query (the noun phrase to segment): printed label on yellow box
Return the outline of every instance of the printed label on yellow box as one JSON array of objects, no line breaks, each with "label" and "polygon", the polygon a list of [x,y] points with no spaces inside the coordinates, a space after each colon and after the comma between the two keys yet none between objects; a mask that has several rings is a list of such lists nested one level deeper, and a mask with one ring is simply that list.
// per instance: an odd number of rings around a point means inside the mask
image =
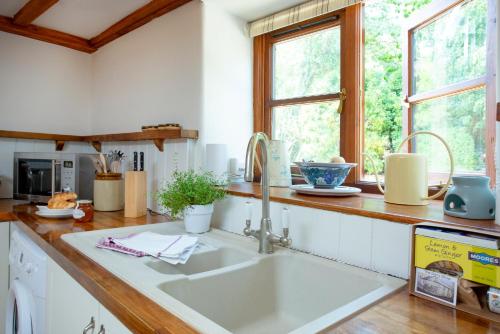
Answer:
[{"label": "printed label on yellow box", "polygon": [[500,250],[489,249],[425,236],[415,235],[415,266],[424,269],[441,268],[460,272],[464,273],[462,278],[496,287],[500,287]]}]

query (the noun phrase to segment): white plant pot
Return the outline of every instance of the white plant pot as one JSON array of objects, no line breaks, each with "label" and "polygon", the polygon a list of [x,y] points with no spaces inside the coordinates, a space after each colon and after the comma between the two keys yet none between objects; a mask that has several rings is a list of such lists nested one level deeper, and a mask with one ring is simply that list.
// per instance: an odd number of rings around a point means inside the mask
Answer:
[{"label": "white plant pot", "polygon": [[209,231],[210,227],[211,219],[214,207],[212,203],[207,205],[194,205],[185,209],[184,212],[184,220],[185,228],[186,232],[191,233],[204,233]]}]

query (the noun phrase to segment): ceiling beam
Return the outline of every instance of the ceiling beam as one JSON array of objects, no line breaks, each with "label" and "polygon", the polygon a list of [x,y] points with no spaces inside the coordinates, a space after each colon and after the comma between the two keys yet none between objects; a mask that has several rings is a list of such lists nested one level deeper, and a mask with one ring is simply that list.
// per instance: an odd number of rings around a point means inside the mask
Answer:
[{"label": "ceiling beam", "polygon": [[63,46],[80,51],[92,53],[98,49],[89,44],[89,41],[83,38],[62,32],[30,24],[25,26],[15,24],[12,18],[4,16],[0,16],[0,31],[11,33],[42,41],[51,43]]},{"label": "ceiling beam", "polygon": [[127,16],[111,26],[103,32],[91,39],[90,43],[94,48],[99,48],[106,44],[147,23],[155,18],[165,14],[191,1],[192,0],[152,0],[147,4]]},{"label": "ceiling beam", "polygon": [[60,0],[30,0],[16,13],[13,19],[13,22],[18,25],[22,25],[24,26],[30,24],[51,7]]}]

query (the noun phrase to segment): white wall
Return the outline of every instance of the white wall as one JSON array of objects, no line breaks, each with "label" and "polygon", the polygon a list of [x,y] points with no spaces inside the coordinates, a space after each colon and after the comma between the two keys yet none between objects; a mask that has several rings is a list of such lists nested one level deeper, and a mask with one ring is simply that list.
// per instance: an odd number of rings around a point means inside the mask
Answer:
[{"label": "white wall", "polygon": [[[200,130],[200,139],[196,142],[183,140],[166,145],[164,153],[160,153],[151,143],[108,143],[103,146],[103,152],[118,148],[132,156],[133,151],[146,151],[146,168],[149,173],[149,207],[158,209],[151,196],[176,166],[182,169],[203,167],[205,143],[224,143],[228,145],[228,157],[243,158],[252,127],[252,41],[245,33],[245,22],[228,13],[215,2],[195,0],[123,36],[90,55],[49,44],[9,34],[0,33],[0,110],[2,114],[0,129],[79,134],[138,131],[142,125],[171,122],[180,123],[184,128]],[[0,160],[0,179],[4,180],[0,188],[0,197],[12,197],[12,155],[14,151],[53,151],[53,142],[45,142],[4,140],[0,138],[0,152],[5,158]],[[65,148],[65,151],[86,152],[91,149],[85,144]],[[4,48],[8,51],[4,58]]]},{"label": "white wall", "polygon": [[201,143],[226,143],[228,147],[228,156],[243,160],[247,144],[252,132],[252,41],[245,32],[246,22],[228,13],[217,3],[209,0],[205,0],[203,4],[203,118]]},{"label": "white wall", "polygon": [[93,94],[92,127],[94,133],[138,131],[142,125],[173,122],[182,124],[186,128],[198,129],[200,125],[202,103],[201,92],[201,36],[202,14],[201,3],[193,1],[141,27],[103,47],[93,55],[92,61],[93,83]]},{"label": "white wall", "polygon": [[2,32],[0,33],[0,129],[37,132],[47,132],[71,134],[75,133],[86,134],[91,132],[89,115],[90,111],[91,81],[92,76],[90,71],[91,55],[59,46]]},{"label": "white wall", "polygon": [[[90,118],[92,77],[91,68],[91,55],[59,46],[30,39],[11,34],[0,32],[0,130],[9,130],[71,134],[89,134],[91,130]],[[12,198],[13,156],[14,151],[37,151],[52,152],[56,149],[54,143],[50,141],[18,140],[0,138],[0,198]],[[67,143],[64,151],[73,152],[81,152],[94,151],[85,143]]]}]

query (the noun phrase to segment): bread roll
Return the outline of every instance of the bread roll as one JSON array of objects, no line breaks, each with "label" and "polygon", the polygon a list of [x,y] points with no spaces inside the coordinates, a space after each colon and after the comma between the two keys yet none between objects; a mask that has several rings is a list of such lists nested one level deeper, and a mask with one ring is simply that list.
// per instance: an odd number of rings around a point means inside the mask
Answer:
[{"label": "bread roll", "polygon": [[76,205],[74,201],[77,199],[77,194],[73,192],[68,192],[66,193],[58,193],[53,196],[48,202],[48,208],[53,209],[65,209],[74,208]]},{"label": "bread roll", "polygon": [[77,196],[77,194],[73,192],[65,192],[61,193],[57,193],[51,198],[57,201],[65,201],[76,200]]}]

